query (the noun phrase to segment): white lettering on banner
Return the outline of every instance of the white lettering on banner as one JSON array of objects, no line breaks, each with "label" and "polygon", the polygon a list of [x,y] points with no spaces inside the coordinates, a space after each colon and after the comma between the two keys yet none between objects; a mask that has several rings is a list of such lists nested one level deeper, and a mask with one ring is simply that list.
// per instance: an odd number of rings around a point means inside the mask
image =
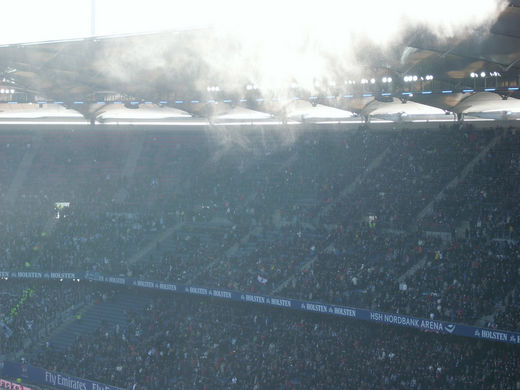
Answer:
[{"label": "white lettering on banner", "polygon": [[338,307],[334,307],[334,314],[339,315],[350,317],[356,317],[356,311],[351,309]]},{"label": "white lettering on banner", "polygon": [[251,295],[246,294],[245,296],[245,300],[248,302],[262,303],[263,305],[265,302],[265,298],[261,296]]},{"label": "white lettering on banner", "polygon": [[9,276],[9,272],[1,271],[0,272],[0,277],[4,278],[8,278]]},{"label": "white lettering on banner", "polygon": [[428,320],[424,320],[406,317],[397,315],[381,313],[374,312],[370,312],[370,320],[375,321],[383,322],[400,325],[407,326],[436,331],[443,332],[453,333],[455,329],[455,325],[450,324],[445,326],[440,322]]},{"label": "white lettering on banner", "polygon": [[483,329],[482,329],[480,333],[481,337],[493,340],[506,341],[508,340],[507,335],[506,333],[495,331],[491,331]]},{"label": "white lettering on banner", "polygon": [[140,287],[153,288],[154,288],[154,284],[153,282],[137,280],[136,285]]},{"label": "white lettering on banner", "polygon": [[71,273],[52,272],[51,272],[50,274],[50,278],[57,279],[73,279],[76,277],[75,274]]},{"label": "white lettering on banner", "polygon": [[45,382],[52,384],[54,387],[56,384],[56,374],[54,374],[48,371],[45,371]]},{"label": "white lettering on banner", "polygon": [[61,386],[66,387],[70,389],[77,390],[87,390],[87,387],[85,382],[67,377],[62,376],[61,374],[57,374],[57,379],[56,383]]},{"label": "white lettering on banner", "polygon": [[[53,386],[60,386],[68,388],[74,390],[108,390],[115,389],[109,386],[93,382],[90,382],[75,378],[64,376],[58,373],[54,373],[47,371],[45,371],[44,381],[49,384]],[[28,388],[25,388],[21,390],[32,390]]]},{"label": "white lettering on banner", "polygon": [[203,288],[189,287],[189,293],[193,294],[204,295],[208,295],[208,290],[205,288]]},{"label": "white lettering on banner", "polygon": [[375,312],[370,312],[370,320],[377,321],[384,321],[383,314]]},{"label": "white lettering on banner", "polygon": [[291,307],[291,301],[286,299],[272,298],[271,299],[271,305],[286,307]]},{"label": "white lettering on banner", "polygon": [[176,291],[177,291],[176,285],[173,284],[159,283],[159,289],[163,290]]},{"label": "white lettering on banner", "polygon": [[105,280],[110,283],[117,284],[125,284],[125,278],[113,277],[112,277],[105,278]]},{"label": "white lettering on banner", "polygon": [[42,273],[36,272],[17,272],[17,276],[21,278],[42,278]]},{"label": "white lettering on banner", "polygon": [[311,311],[327,313],[327,308],[325,305],[309,303],[306,303],[305,305],[306,309]]},{"label": "white lettering on banner", "polygon": [[392,315],[388,314],[384,314],[383,317],[384,317],[383,321],[386,322],[394,324],[409,326],[415,327],[419,327],[419,319],[415,319],[402,316]]},{"label": "white lettering on banner", "polygon": [[212,292],[211,294],[215,297],[230,299],[232,298],[232,296],[230,292],[226,291],[216,290],[212,290]]},{"label": "white lettering on banner", "polygon": [[436,322],[437,321],[422,320],[421,323],[420,327],[424,329],[432,330],[437,331],[443,331],[444,329],[442,323]]}]

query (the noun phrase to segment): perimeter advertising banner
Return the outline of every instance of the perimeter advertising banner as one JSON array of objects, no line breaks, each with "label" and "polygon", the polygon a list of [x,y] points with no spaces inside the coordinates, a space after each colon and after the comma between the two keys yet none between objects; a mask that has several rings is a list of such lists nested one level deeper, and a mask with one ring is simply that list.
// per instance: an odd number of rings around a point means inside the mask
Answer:
[{"label": "perimeter advertising banner", "polygon": [[67,390],[122,390],[119,388],[92,381],[63,374],[54,372],[30,365],[12,362],[2,362],[2,377],[19,378],[24,382],[33,383],[40,386],[53,386],[51,387]]},{"label": "perimeter advertising banner", "polygon": [[48,279],[61,280],[65,279],[86,280],[104,283],[129,286],[194,295],[272,306],[283,308],[338,316],[399,326],[415,328],[420,330],[496,341],[514,344],[520,344],[520,332],[514,332],[476,327],[462,324],[419,318],[397,314],[393,314],[318,302],[303,301],[286,298],[244,293],[227,290],[184,285],[121,277],[105,276],[95,273],[32,272],[22,272],[0,271],[0,278]]}]

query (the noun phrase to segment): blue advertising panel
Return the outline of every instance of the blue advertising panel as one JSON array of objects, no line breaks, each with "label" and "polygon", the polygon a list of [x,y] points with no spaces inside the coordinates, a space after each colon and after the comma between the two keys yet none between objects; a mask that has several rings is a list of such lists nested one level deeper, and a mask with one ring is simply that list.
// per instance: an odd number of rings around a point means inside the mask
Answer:
[{"label": "blue advertising panel", "polygon": [[11,362],[2,362],[2,376],[19,379],[24,382],[33,383],[40,386],[53,386],[51,387],[67,390],[122,390],[119,388],[104,384],[51,371],[41,368],[26,364]]}]

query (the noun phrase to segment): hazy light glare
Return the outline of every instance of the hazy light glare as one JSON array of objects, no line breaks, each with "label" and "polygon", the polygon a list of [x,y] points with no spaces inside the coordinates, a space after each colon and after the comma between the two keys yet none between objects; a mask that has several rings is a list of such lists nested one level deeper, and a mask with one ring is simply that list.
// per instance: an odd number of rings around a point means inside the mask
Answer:
[{"label": "hazy light glare", "polygon": [[[274,34],[284,42],[284,37],[292,38],[306,32],[311,32],[323,43],[338,48],[337,44],[352,34],[361,34],[373,41],[383,44],[393,40],[405,25],[422,25],[441,37],[448,37],[491,20],[506,4],[506,0],[479,0],[477,7],[474,0],[438,0],[433,8],[429,0],[401,0],[387,1],[371,0],[360,2],[337,0],[324,0],[320,2],[305,0],[265,0],[261,2],[251,2],[240,0],[194,0],[183,2],[175,2],[168,0],[149,0],[145,2],[134,0],[96,0],[96,35],[124,34],[149,31],[172,30],[211,26],[226,29],[242,28],[241,34],[267,37]],[[22,2],[5,2],[2,6],[3,15],[23,15],[23,24],[20,18],[4,18],[0,30],[2,43],[85,37],[90,35],[91,0],[50,0],[44,1],[26,0]]]},{"label": "hazy light glare", "polygon": [[2,13],[4,17],[0,26],[0,44],[30,42],[87,37],[90,33],[90,0],[49,0],[43,1],[26,0],[22,1],[2,1]]},{"label": "hazy light glare", "polygon": [[[323,0],[319,2],[307,0],[266,0],[259,2],[236,0],[195,0],[180,2],[168,0],[96,0],[96,35],[106,35],[168,30],[182,30],[211,26],[207,40],[201,40],[200,47],[194,47],[194,52],[204,53],[201,59],[211,66],[214,73],[221,75],[220,86],[236,81],[238,76],[244,79],[253,79],[266,90],[289,87],[293,82],[313,92],[324,86],[315,82],[361,68],[357,55],[360,44],[367,41],[383,50],[389,48],[408,28],[423,27],[444,40],[458,34],[470,34],[477,28],[494,21],[499,13],[507,4],[507,0],[438,0],[433,8],[430,0],[396,0],[392,1],[372,0],[361,1]],[[44,1],[26,0],[22,2],[7,1],[2,7],[3,15],[20,15],[16,18],[6,18],[0,27],[0,43],[9,43],[85,37],[90,35],[91,0],[50,0]],[[154,68],[154,54],[164,49],[165,43],[158,41],[156,46],[141,48],[130,54],[142,58],[143,67]],[[233,53],[221,53],[220,47],[203,47],[213,44],[217,38],[223,42],[236,41]],[[109,65],[115,77],[124,78],[125,62],[118,63]]]}]

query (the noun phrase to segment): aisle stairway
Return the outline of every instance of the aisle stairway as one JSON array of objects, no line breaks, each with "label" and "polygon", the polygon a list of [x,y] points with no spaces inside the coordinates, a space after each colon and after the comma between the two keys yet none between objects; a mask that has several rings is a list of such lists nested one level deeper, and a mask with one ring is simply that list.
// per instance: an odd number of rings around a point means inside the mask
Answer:
[{"label": "aisle stairway", "polygon": [[16,201],[23,183],[24,182],[31,167],[34,159],[39,149],[42,142],[42,138],[41,134],[36,134],[38,135],[33,136],[31,143],[29,145],[32,147],[28,147],[24,155],[22,160],[14,173],[14,175],[9,187],[5,198],[6,206],[12,206]]}]

